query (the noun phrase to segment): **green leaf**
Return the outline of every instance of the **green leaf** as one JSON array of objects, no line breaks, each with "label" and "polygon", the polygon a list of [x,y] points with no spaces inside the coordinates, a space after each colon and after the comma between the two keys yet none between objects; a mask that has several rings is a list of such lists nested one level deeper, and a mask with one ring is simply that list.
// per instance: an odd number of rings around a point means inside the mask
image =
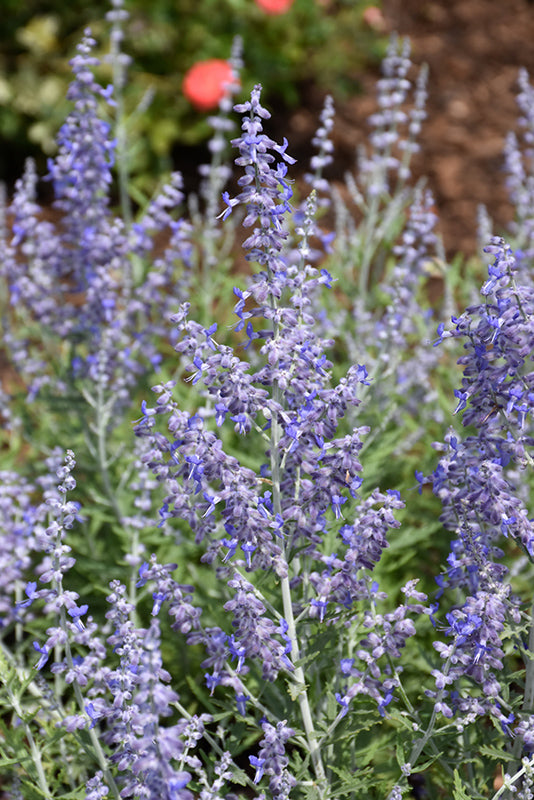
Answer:
[{"label": "green leaf", "polygon": [[488,745],[480,746],[479,751],[480,755],[486,756],[499,762],[500,763],[505,762],[510,762],[515,760],[513,756],[509,753],[502,749]]},{"label": "green leaf", "polygon": [[287,690],[293,702],[297,701],[299,697],[303,692],[306,688],[305,684],[291,680],[286,681]]},{"label": "green leaf", "polygon": [[399,742],[396,747],[396,757],[398,765],[402,768],[406,764],[406,760],[404,750],[401,743]]},{"label": "green leaf", "polygon": [[207,694],[207,693],[202,685],[202,689],[191,675],[186,675],[186,681],[188,686],[192,693],[206,710],[213,715],[217,713],[217,709]]},{"label": "green leaf", "polygon": [[464,789],[462,780],[459,774],[457,768],[454,771],[454,783],[453,794],[454,800],[471,800],[471,799]]},{"label": "green leaf", "polygon": [[422,763],[417,763],[415,767],[412,768],[411,772],[415,774],[415,773],[419,773],[423,772],[440,758],[442,754],[440,752]]},{"label": "green leaf", "polygon": [[352,773],[345,768],[338,768],[333,765],[329,765],[329,770],[339,777],[339,782],[334,785],[334,797],[339,798],[354,792],[361,792],[361,796],[364,796],[370,788],[370,784],[374,781],[374,771],[371,767],[363,768],[358,768],[357,773]]}]

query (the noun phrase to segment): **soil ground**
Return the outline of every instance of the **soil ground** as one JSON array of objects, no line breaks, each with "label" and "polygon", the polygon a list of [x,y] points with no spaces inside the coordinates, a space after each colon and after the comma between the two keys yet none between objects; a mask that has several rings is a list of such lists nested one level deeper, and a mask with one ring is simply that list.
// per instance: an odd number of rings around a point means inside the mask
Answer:
[{"label": "soil ground", "polygon": [[[477,206],[484,203],[492,217],[495,231],[500,233],[513,215],[504,184],[503,151],[505,137],[509,130],[517,130],[517,80],[519,68],[524,67],[534,78],[534,2],[524,0],[383,0],[383,11],[386,30],[410,38],[414,64],[428,63],[429,69],[427,117],[420,140],[421,151],[416,160],[415,173],[428,176],[428,183],[434,194],[441,221],[441,230],[448,253],[474,254],[477,248],[476,231]],[[353,167],[355,147],[367,134],[366,118],[374,108],[375,84],[379,74],[370,72],[358,77],[364,91],[341,105],[337,104],[335,137],[337,174]],[[321,104],[319,98],[311,98],[311,102],[291,115],[285,134],[291,142],[292,150],[313,134]]]}]

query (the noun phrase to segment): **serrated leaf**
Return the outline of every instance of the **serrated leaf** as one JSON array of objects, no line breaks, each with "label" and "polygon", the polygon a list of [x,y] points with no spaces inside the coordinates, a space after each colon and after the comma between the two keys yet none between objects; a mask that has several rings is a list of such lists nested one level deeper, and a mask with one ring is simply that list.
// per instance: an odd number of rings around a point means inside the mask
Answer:
[{"label": "serrated leaf", "polygon": [[510,754],[499,748],[488,745],[482,745],[479,749],[479,754],[496,760],[500,763],[507,761],[507,762],[514,761],[514,757]]},{"label": "serrated leaf", "polygon": [[407,714],[399,709],[391,708],[388,714],[388,719],[392,722],[400,724],[405,730],[409,730],[413,735],[413,725],[412,721],[408,718]]},{"label": "serrated leaf", "polygon": [[352,773],[345,769],[329,768],[337,775],[340,780],[335,785],[335,797],[338,798],[356,792],[360,793],[367,792],[370,787],[370,783],[373,779],[374,775],[372,768],[359,768],[356,773]]},{"label": "serrated leaf", "polygon": [[423,772],[443,755],[440,752],[422,763],[418,763],[412,768],[411,772],[414,774]]},{"label": "serrated leaf", "polygon": [[245,772],[234,764],[232,766],[232,783],[241,786],[247,786],[249,779]]},{"label": "serrated leaf", "polygon": [[457,769],[454,769],[454,783],[453,794],[454,800],[471,800],[471,799],[465,790],[461,778]]},{"label": "serrated leaf", "polygon": [[[346,768],[338,767],[334,765],[329,765],[329,770],[339,777],[342,781],[350,780],[352,781],[356,776],[348,770]],[[370,775],[373,771],[372,767],[366,767],[362,769],[358,768],[358,776],[364,778]]]},{"label": "serrated leaf", "polygon": [[396,757],[398,765],[402,768],[406,764],[406,760],[404,750],[400,741],[396,746]]},{"label": "serrated leaf", "polygon": [[321,794],[317,786],[312,785],[310,786],[308,785],[304,787],[304,800],[321,800]]},{"label": "serrated leaf", "polygon": [[294,703],[298,698],[306,688],[305,684],[294,681],[289,681],[289,679],[286,683],[287,689],[291,699]]},{"label": "serrated leaf", "polygon": [[[336,717],[339,707],[335,696],[332,692],[328,692],[327,697],[327,704],[326,715],[328,720],[333,719]],[[325,727],[327,724],[325,720]]]},{"label": "serrated leaf", "polygon": [[5,756],[0,757],[0,767],[8,767],[16,765],[20,766],[23,760],[20,756]]}]

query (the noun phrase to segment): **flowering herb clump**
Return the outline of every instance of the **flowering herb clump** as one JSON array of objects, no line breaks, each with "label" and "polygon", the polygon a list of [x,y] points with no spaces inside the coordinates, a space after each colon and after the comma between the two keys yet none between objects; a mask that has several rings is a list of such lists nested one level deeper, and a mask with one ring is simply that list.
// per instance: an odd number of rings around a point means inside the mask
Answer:
[{"label": "flowering herb clump", "polygon": [[[496,235],[485,246],[491,261],[477,301],[471,289],[464,312],[457,310],[458,268],[445,265],[432,195],[411,181],[410,159],[424,115],[425,72],[414,79],[408,43],[393,39],[385,60],[368,149],[360,153],[356,175],[347,177],[348,204],[322,174],[333,158],[334,101],[326,99],[302,188],[294,181],[290,143],[272,139],[260,84],[231,108],[241,61],[238,39],[227,64],[231,79],[216,99],[210,162],[202,167],[200,190],[184,211],[181,175],[175,174],[135,213],[129,195],[127,152],[121,95],[127,58],[120,50],[125,11],[117,0],[111,13],[115,85],[104,89],[96,79],[95,41],[88,30],[73,61],[72,106],[46,177],[54,187],[54,219],[48,222],[37,200],[37,175],[31,162],[1,218],[4,344],[10,360],[1,389],[5,461],[0,477],[0,785],[5,798],[148,798],[158,800],[398,798],[532,798],[534,791],[534,698],[532,584],[534,512],[532,507],[534,302],[527,192],[531,153],[512,137],[507,144],[510,189],[518,217],[509,242]],[[442,307],[427,302],[425,275],[437,263],[444,286]],[[522,72],[519,110],[527,128],[532,92]],[[231,190],[227,143],[234,149],[237,185]],[[239,241],[249,271],[233,268]]]}]

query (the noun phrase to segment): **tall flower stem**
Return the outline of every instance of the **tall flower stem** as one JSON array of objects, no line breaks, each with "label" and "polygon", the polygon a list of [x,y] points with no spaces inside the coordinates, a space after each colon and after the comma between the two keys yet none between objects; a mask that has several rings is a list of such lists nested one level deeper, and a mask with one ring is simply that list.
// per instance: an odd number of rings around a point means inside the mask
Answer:
[{"label": "tall flower stem", "polygon": [[[438,693],[429,724],[425,733],[413,746],[409,758],[408,763],[413,767],[417,761],[433,734],[438,715],[438,711],[436,709],[437,704],[441,702],[445,693],[445,689],[440,689]],[[443,669],[443,674],[447,677],[452,661],[453,653],[451,653],[448,658]]]},{"label": "tall flower stem", "polygon": [[127,138],[126,134],[124,101],[125,69],[125,56],[121,51],[121,43],[124,35],[122,26],[129,13],[123,9],[122,0],[115,0],[113,4],[114,8],[107,16],[108,20],[112,22],[110,59],[112,67],[114,96],[115,100],[115,130],[117,142],[117,148],[116,152],[118,183],[121,213],[127,228],[131,228],[132,220],[132,211],[129,194],[129,184]]},{"label": "tall flower stem", "polygon": [[102,381],[98,381],[96,389],[96,396],[92,394],[86,389],[82,388],[81,393],[94,412],[94,422],[90,427],[91,431],[96,437],[96,445],[88,440],[88,446],[90,451],[97,463],[102,479],[104,490],[110,505],[119,522],[122,522],[123,514],[117,499],[109,471],[110,459],[108,455],[108,446],[110,430],[109,424],[111,415],[111,400],[106,400]]},{"label": "tall flower stem", "polygon": [[20,704],[19,700],[6,683],[7,696],[17,716],[22,722],[26,738],[30,747],[33,762],[37,773],[39,788],[42,793],[43,797],[52,800],[53,796],[50,790],[44,771],[40,752],[37,746],[30,727],[25,720],[25,713]]},{"label": "tall flower stem", "polygon": [[[90,727],[86,731],[93,747],[93,754],[103,774],[107,784],[115,800],[120,800],[119,790],[111,773],[109,764],[94,728]],[[69,638],[70,634],[65,606],[63,604],[59,610],[59,621],[61,629],[65,632],[65,641],[64,645],[66,662],[70,673],[76,674],[75,665]],[[78,681],[75,677],[72,683],[75,697],[80,711],[85,714],[85,701]],[[64,514],[63,510],[59,522],[55,550],[58,551],[62,545],[62,541],[64,529]],[[62,577],[54,578],[52,585],[58,597],[63,597],[65,592]],[[54,554],[54,568],[60,576],[61,572],[58,556]]]},{"label": "tall flower stem", "polygon": [[[278,359],[277,347],[281,337],[281,318],[278,300],[287,290],[286,265],[280,255],[287,234],[282,225],[283,215],[289,210],[290,188],[285,179],[285,164],[295,161],[285,153],[287,141],[281,147],[262,133],[262,120],[271,116],[260,104],[261,86],[256,86],[252,93],[250,102],[234,106],[236,111],[250,113],[242,122],[243,136],[231,142],[239,149],[240,155],[235,164],[245,167],[245,175],[237,181],[245,188],[235,199],[223,196],[228,207],[222,218],[225,219],[236,204],[245,204],[248,212],[242,224],[246,227],[256,226],[252,235],[243,242],[244,249],[249,251],[246,260],[258,262],[265,270],[261,275],[261,290],[256,298],[266,319],[272,332],[272,353],[274,360]],[[328,800],[329,796],[327,780],[313,719],[303,667],[299,666],[300,650],[293,608],[287,547],[285,553],[286,568],[280,578],[283,610],[293,663],[297,664],[293,673],[308,750],[322,798]],[[269,436],[273,515],[283,520],[282,487],[283,466],[280,445],[283,433],[281,416],[284,406],[284,390],[275,373],[271,383],[270,432]],[[273,172],[271,166],[280,156],[281,160]]]},{"label": "tall flower stem", "polygon": [[[313,719],[306,684],[304,670],[299,666],[295,666],[294,678],[299,690],[298,699],[301,716],[310,754],[316,777],[321,787],[321,795],[325,800],[328,796],[327,780]],[[281,472],[279,447],[280,437],[280,423],[274,414],[271,426],[271,443],[270,452],[273,510],[275,514],[282,515],[281,491]],[[289,568],[288,563],[288,574],[281,578],[281,587],[284,617],[288,626],[287,634],[290,638],[292,659],[294,663],[300,661],[300,650],[295,622],[291,592]],[[276,407],[280,407],[281,393],[277,380],[273,384],[273,399]],[[273,327],[273,334],[275,341],[279,334],[278,325],[275,320]],[[273,308],[277,301],[272,297]]]},{"label": "tall flower stem", "polygon": [[[296,666],[294,674],[295,681],[299,688],[298,702],[311,758],[316,776],[321,788],[321,796],[327,800],[327,781],[313,720],[306,684],[304,671],[301,666]],[[300,658],[300,651],[293,611],[289,572],[281,580],[281,587],[284,615],[288,627],[287,634],[290,639],[292,648],[291,652],[293,662],[298,662]],[[279,426],[277,421],[273,420],[271,432],[271,465],[273,488],[273,507],[275,514],[281,514],[280,473],[278,444],[279,438]],[[276,387],[274,400],[279,391]]]},{"label": "tall flower stem", "polygon": [[[534,710],[534,615],[534,603],[531,609],[528,643],[528,651],[525,655],[525,681],[524,696],[522,706],[522,710],[526,713],[532,714]],[[522,737],[517,737],[514,743],[513,750],[513,754],[517,762],[517,768],[519,765],[523,743]]]},{"label": "tall flower stem", "polygon": [[[103,774],[105,780],[115,800],[120,800],[119,790],[109,768],[109,764],[103,750],[97,735],[93,727],[86,730],[93,747],[93,754]],[[85,703],[78,680],[73,680],[73,687],[76,700],[81,711],[85,712]],[[75,670],[72,652],[68,638],[65,644],[65,652],[66,660],[69,670],[73,672]],[[67,631],[67,621],[64,606],[60,611],[60,624],[63,629]],[[59,591],[63,591],[60,586]]]},{"label": "tall flower stem", "polygon": [[532,713],[534,705],[534,603],[531,609],[531,615],[529,635],[528,646],[528,656],[525,668],[526,672],[525,679],[525,691],[523,705],[523,709]]}]

